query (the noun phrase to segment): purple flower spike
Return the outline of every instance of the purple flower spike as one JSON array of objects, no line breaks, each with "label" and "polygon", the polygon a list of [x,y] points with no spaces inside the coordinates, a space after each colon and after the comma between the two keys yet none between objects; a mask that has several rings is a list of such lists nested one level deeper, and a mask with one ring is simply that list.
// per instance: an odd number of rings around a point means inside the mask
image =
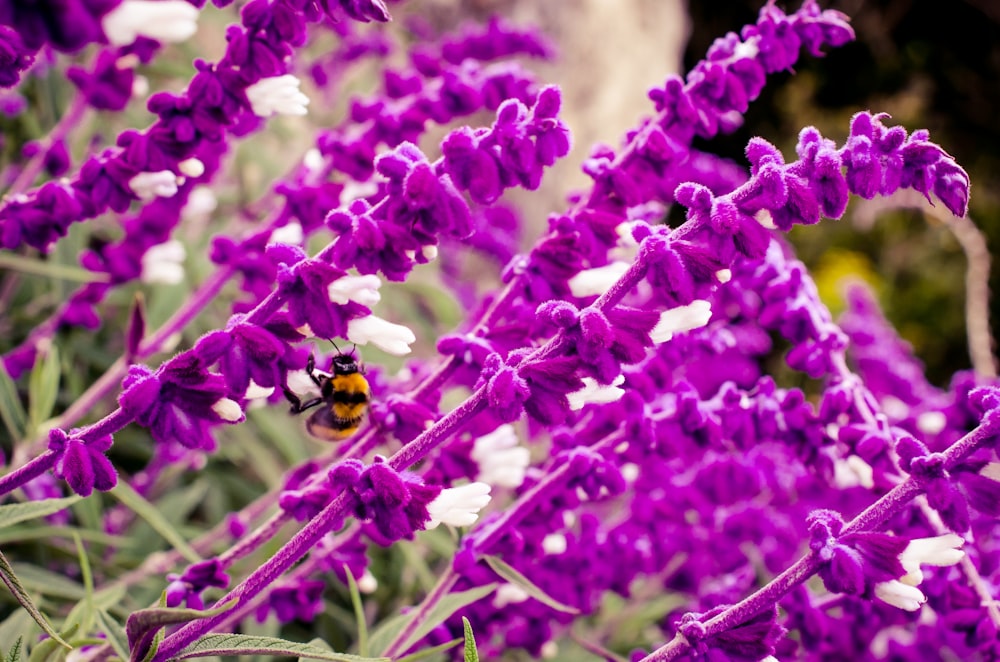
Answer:
[{"label": "purple flower spike", "polygon": [[814,511],[808,518],[812,538],[810,546],[822,563],[819,574],[828,590],[832,592],[871,597],[875,584],[903,577],[907,572],[898,558],[910,541],[904,538],[876,532],[841,535],[843,521],[838,514],[831,511]]},{"label": "purple flower spike", "polygon": [[323,581],[315,580],[306,580],[296,582],[292,585],[279,586],[272,590],[266,602],[257,609],[256,617],[259,622],[263,622],[272,610],[280,623],[290,623],[296,620],[312,622],[318,614],[324,610],[323,595],[326,586]]},{"label": "purple flower spike", "polygon": [[204,609],[204,603],[201,594],[208,587],[223,588],[229,585],[229,577],[222,568],[217,558],[193,564],[188,567],[182,575],[170,574],[167,577],[169,583],[166,589],[166,606],[173,608],[182,604],[191,609]]},{"label": "purple flower spike", "polygon": [[487,378],[487,394],[488,402],[493,413],[503,422],[510,422],[518,419],[523,411],[524,403],[530,395],[530,389],[526,381],[520,376],[515,368],[503,365],[501,357],[496,354],[492,354],[486,360],[483,371],[483,376]]},{"label": "purple flower spike", "polygon": [[952,530],[958,533],[965,533],[970,525],[970,514],[966,500],[952,480],[952,476],[944,467],[944,456],[940,453],[930,453],[922,443],[908,435],[904,435],[896,442],[896,450],[899,456],[901,468],[909,473],[926,492],[928,504],[940,514],[943,522]]},{"label": "purple flower spike", "polygon": [[392,19],[385,4],[382,0],[320,0],[320,4],[325,12],[333,19],[337,21],[339,12],[342,12],[354,20],[367,23],[372,21],[381,22],[387,22]]},{"label": "purple flower spike", "polygon": [[77,51],[89,43],[104,41],[105,37],[100,21],[101,17],[119,4],[120,0],[43,0],[36,2],[7,2],[0,4],[0,24],[11,26],[18,32],[26,45],[36,51],[44,45],[50,45],[57,50],[68,52]]},{"label": "purple flower spike", "polygon": [[144,366],[133,365],[123,383],[123,392],[119,398],[120,407],[141,425],[148,428],[157,443],[179,442],[183,447],[209,451],[215,449],[215,442],[210,433],[210,427],[222,422],[238,422],[244,417],[238,405],[226,397],[227,389],[222,376],[207,373],[193,354],[182,354],[174,358],[154,373]]},{"label": "purple flower spike", "polygon": [[59,456],[54,469],[55,475],[65,480],[76,493],[84,498],[90,496],[94,489],[105,491],[112,489],[117,483],[117,471],[104,454],[113,444],[111,436],[100,437],[86,443],[77,438],[68,436],[63,430],[56,428],[49,432],[49,449],[56,452]]},{"label": "purple flower spike", "polygon": [[462,127],[449,134],[441,144],[445,170],[459,189],[467,191],[472,199],[479,204],[488,205],[496,201],[503,191],[499,170],[499,165],[489,151],[480,149],[474,132],[467,127]]},{"label": "purple flower spike", "polygon": [[370,314],[370,309],[353,301],[340,305],[330,302],[329,285],[347,273],[324,261],[308,258],[302,250],[291,246],[276,246],[269,249],[269,253],[279,252],[293,256],[277,258],[287,264],[294,261],[291,266],[282,266],[279,272],[279,279],[287,284],[289,321],[297,328],[308,327],[314,336],[324,338],[346,337],[348,320]]},{"label": "purple flower spike", "polygon": [[279,504],[282,509],[287,512],[297,521],[308,521],[321,512],[330,502],[334,495],[330,488],[325,485],[320,484],[310,486],[303,489],[283,491],[279,498]]},{"label": "purple flower spike", "polygon": [[675,659],[694,662],[696,660],[729,660],[741,662],[755,662],[773,655],[776,651],[776,645],[787,632],[777,621],[777,607],[773,606],[747,621],[715,635],[706,636],[704,622],[725,611],[725,605],[714,608],[704,614],[690,613],[685,614],[678,625],[678,630],[692,644],[693,652]]},{"label": "purple flower spike", "polygon": [[20,77],[20,73],[30,67],[34,60],[35,49],[31,49],[25,44],[20,35],[15,29],[6,25],[0,25],[0,87],[12,87],[17,84]]},{"label": "purple flower spike", "polygon": [[867,199],[873,198],[876,194],[888,195],[900,188],[913,188],[929,199],[930,192],[935,193],[952,213],[963,217],[967,212],[969,192],[969,177],[944,150],[929,141],[926,131],[916,131],[909,137],[901,127],[885,127],[881,121],[889,115],[860,112],[852,118],[850,136],[844,148],[844,160],[847,166],[847,180],[851,191]]},{"label": "purple flower spike", "polygon": [[214,331],[199,339],[193,350],[206,366],[219,361],[229,390],[229,396],[235,399],[243,398],[252,380],[258,387],[277,387],[282,381],[279,371],[279,361],[286,353],[291,351],[291,347],[264,328],[243,322],[241,316],[235,316],[227,327],[227,331]]},{"label": "purple flower spike", "polygon": [[75,66],[68,69],[67,75],[86,98],[88,103],[95,109],[117,111],[124,109],[132,96],[133,86],[135,79],[134,68],[123,66],[121,53],[116,49],[102,51],[98,56],[90,71],[82,67]]},{"label": "purple flower spike", "polygon": [[412,143],[404,143],[392,152],[381,156],[376,161],[376,170],[389,179],[387,205],[384,211],[385,219],[398,226],[407,228],[420,245],[435,245],[439,236],[465,238],[471,233],[470,210],[448,176],[438,177],[422,152]]},{"label": "purple flower spike", "polygon": [[331,469],[329,483],[335,487],[345,487],[352,492],[354,499],[354,514],[358,519],[371,523],[380,543],[388,544],[399,539],[411,537],[414,531],[421,529],[431,519],[426,507],[440,493],[441,487],[426,485],[420,477],[407,472],[398,473],[378,457],[375,462],[358,473],[356,463],[342,463]]}]

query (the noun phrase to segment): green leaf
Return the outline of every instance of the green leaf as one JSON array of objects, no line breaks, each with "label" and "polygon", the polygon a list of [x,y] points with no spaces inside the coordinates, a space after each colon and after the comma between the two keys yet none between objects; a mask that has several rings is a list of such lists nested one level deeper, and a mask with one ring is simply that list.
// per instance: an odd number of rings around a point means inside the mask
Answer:
[{"label": "green leaf", "polygon": [[0,268],[36,275],[47,276],[52,278],[84,283],[97,282],[108,282],[109,278],[103,274],[64,264],[58,264],[53,262],[34,259],[7,252],[0,255]]},{"label": "green leaf", "polygon": [[101,531],[97,531],[70,526],[48,526],[28,525],[26,526],[16,526],[4,529],[0,526],[0,546],[10,542],[22,543],[34,540],[51,540],[57,538],[65,538],[77,535],[85,541],[107,546],[112,546],[120,550],[132,547],[134,543],[132,539],[125,536],[108,534]]},{"label": "green leaf", "polygon": [[17,601],[32,617],[39,626],[48,634],[51,639],[67,649],[72,649],[72,646],[62,639],[47,619],[35,605],[27,593],[4,555],[0,551],[0,579],[12,593]]},{"label": "green leaf", "polygon": [[15,382],[11,378],[4,365],[0,361],[0,415],[12,438],[16,442],[23,440],[26,432],[27,416],[20,400]]},{"label": "green leaf", "polygon": [[0,642],[8,643],[17,639],[29,641],[37,640],[37,629],[29,613],[21,609],[15,609],[9,616],[0,623]]},{"label": "green leaf", "polygon": [[562,604],[547,594],[518,571],[498,557],[488,555],[483,558],[492,569],[501,577],[510,583],[519,587],[531,597],[555,610],[570,614],[579,614],[579,609]]},{"label": "green leaf", "polygon": [[462,617],[464,634],[464,662],[479,662],[478,651],[473,631],[469,620],[464,616]]},{"label": "green leaf", "polygon": [[41,424],[50,417],[57,399],[60,380],[60,370],[59,355],[56,345],[51,345],[47,352],[39,352],[29,378],[29,411],[30,429],[36,433],[40,430]]},{"label": "green leaf", "polygon": [[344,564],[345,573],[347,577],[350,596],[354,611],[358,632],[358,651],[363,656],[369,655],[368,644],[368,630],[359,588],[348,566]]},{"label": "green leaf", "polygon": [[21,522],[46,516],[61,511],[78,501],[82,498],[75,495],[69,497],[19,503],[0,506],[0,529],[8,527]]},{"label": "green leaf", "polygon": [[185,659],[215,655],[241,655],[254,654],[277,655],[294,655],[302,658],[324,660],[335,662],[390,662],[388,658],[371,658],[330,651],[312,644],[298,643],[272,637],[232,634],[209,634],[203,636],[176,655],[176,659]]},{"label": "green leaf", "polygon": [[[494,592],[499,583],[492,583],[457,593],[449,593],[439,601],[427,614],[424,619],[399,648],[399,650],[407,650],[431,631],[463,607],[475,602]],[[415,610],[406,616],[412,618],[419,614],[420,610]]]},{"label": "green leaf", "polygon": [[205,610],[159,607],[140,610],[129,616],[126,622],[126,633],[132,656],[131,661],[148,658],[153,654],[161,639],[166,626],[184,623],[223,613],[234,607],[238,601],[237,597],[216,608]]},{"label": "green leaf", "polygon": [[196,563],[202,560],[198,554],[183,537],[167,520],[157,508],[138,493],[124,481],[120,482],[109,492],[143,519],[189,562]]},{"label": "green leaf", "polygon": [[28,662],[46,662],[60,649],[60,645],[55,639],[46,639],[34,647],[28,659]]},{"label": "green leaf", "polygon": [[22,645],[22,637],[18,637],[18,638],[5,657],[5,662],[20,662]]},{"label": "green leaf", "polygon": [[429,648],[420,650],[413,653],[397,659],[396,662],[415,662],[427,658],[455,647],[463,642],[463,638],[457,638],[448,642]]},{"label": "green leaf", "polygon": [[68,600],[78,601],[86,598],[86,592],[83,586],[62,574],[56,573],[37,566],[25,563],[15,563],[14,568],[23,585],[31,591]]},{"label": "green leaf", "polygon": [[88,557],[79,536],[74,536],[84,587],[84,598],[75,605],[66,618],[63,625],[64,629],[76,625],[81,632],[91,632],[96,618],[94,602],[93,579]]},{"label": "green leaf", "polygon": [[101,630],[105,635],[107,641],[118,656],[123,660],[129,660],[128,640],[124,627],[111,615],[105,609],[101,609],[96,612],[96,620]]}]

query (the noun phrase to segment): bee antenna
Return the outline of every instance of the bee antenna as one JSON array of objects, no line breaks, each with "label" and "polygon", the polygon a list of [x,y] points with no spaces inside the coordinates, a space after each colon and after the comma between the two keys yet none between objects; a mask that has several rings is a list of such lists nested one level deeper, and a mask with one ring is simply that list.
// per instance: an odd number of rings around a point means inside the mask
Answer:
[{"label": "bee antenna", "polygon": [[333,346],[337,353],[340,354],[342,353],[338,346],[337,345],[332,339],[328,339],[328,340]]}]

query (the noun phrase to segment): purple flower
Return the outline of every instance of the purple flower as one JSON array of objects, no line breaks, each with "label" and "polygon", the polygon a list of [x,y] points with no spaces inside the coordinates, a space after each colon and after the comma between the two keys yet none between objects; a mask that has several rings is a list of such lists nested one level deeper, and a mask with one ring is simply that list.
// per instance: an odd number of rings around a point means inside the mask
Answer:
[{"label": "purple flower", "polygon": [[369,308],[350,300],[345,305],[333,304],[330,299],[329,285],[347,273],[324,261],[310,258],[299,248],[286,245],[274,245],[267,249],[272,260],[279,264],[279,280],[286,292],[289,320],[295,328],[309,327],[313,336],[330,339],[347,336],[347,324],[349,320],[370,314]]},{"label": "purple flower", "polygon": [[76,493],[83,497],[90,496],[94,489],[105,491],[112,489],[117,483],[118,477],[117,471],[104,454],[113,444],[112,436],[108,435],[84,442],[80,438],[70,436],[60,429],[56,428],[49,432],[49,449],[59,455],[54,470],[55,475],[65,480]]},{"label": "purple flower", "polygon": [[131,97],[135,78],[134,69],[127,66],[122,66],[122,58],[120,52],[116,49],[102,51],[98,56],[91,71],[79,66],[70,67],[67,71],[67,75],[87,99],[88,103],[96,109],[118,111],[124,109]]},{"label": "purple flower", "polygon": [[12,26],[20,35],[27,47],[37,50],[44,45],[50,45],[58,50],[70,52],[77,51],[89,43],[104,41],[105,37],[100,22],[101,17],[119,4],[120,0],[37,0],[33,2],[7,2],[0,4],[0,25]]},{"label": "purple flower", "polygon": [[220,362],[230,398],[243,398],[251,382],[262,388],[276,387],[282,383],[279,366],[285,355],[292,351],[291,347],[263,327],[243,322],[242,316],[233,316],[225,331],[215,331],[205,335],[196,344],[193,350],[205,366]]},{"label": "purple flower", "polygon": [[324,610],[323,595],[326,586],[323,581],[315,580],[301,580],[288,585],[278,586],[272,589],[268,598],[257,610],[256,615],[258,622],[263,622],[271,610],[275,616],[280,623],[290,623],[296,620],[311,622]]},{"label": "purple flower", "polygon": [[330,17],[337,21],[339,12],[342,12],[352,19],[362,22],[388,22],[391,17],[383,0],[319,0],[319,4]]},{"label": "purple flower", "polygon": [[190,565],[182,575],[171,574],[167,575],[168,583],[166,590],[166,607],[177,607],[183,603],[190,609],[204,609],[204,603],[200,594],[208,587],[223,588],[229,585],[230,579],[217,559],[211,559]]},{"label": "purple flower", "polygon": [[[911,476],[926,493],[928,504],[940,514],[943,521],[951,530],[960,533],[966,532],[970,525],[970,515],[967,502],[945,467],[945,459],[942,453],[930,453],[924,444],[912,437],[904,435],[896,443],[896,451],[899,456],[901,468],[911,474]],[[995,506],[990,510],[996,510]]]},{"label": "purple flower", "polygon": [[119,405],[142,426],[147,427],[157,443],[176,442],[189,449],[214,450],[215,442],[210,433],[211,427],[224,421],[235,422],[243,419],[242,411],[236,403],[226,397],[227,391],[223,376],[208,373],[193,353],[177,355],[154,372],[144,366],[133,365],[123,383],[123,391],[119,398]]},{"label": "purple flower", "polygon": [[27,47],[18,32],[9,26],[0,24],[0,87],[13,87],[18,82],[20,73],[28,69],[33,62],[35,49]]},{"label": "purple flower", "polygon": [[853,533],[842,535],[843,522],[839,515],[830,511],[816,511],[810,515],[811,548],[823,564],[819,573],[827,589],[832,592],[871,597],[874,584],[893,580],[903,576],[906,572],[899,558],[909,541],[904,538],[881,533]]},{"label": "purple flower", "polygon": [[382,538],[381,543],[388,544],[393,541],[412,536],[413,532],[422,528],[430,519],[427,509],[428,504],[437,496],[441,488],[424,484],[420,477],[407,472],[399,473],[377,458],[375,463],[365,467],[355,460],[341,463],[331,468],[328,481],[333,489],[348,489],[352,495],[354,515],[360,520],[371,523],[376,533]]},{"label": "purple flower", "polygon": [[685,660],[731,660],[745,662],[754,662],[772,655],[776,652],[776,645],[784,636],[787,630],[777,623],[777,608],[773,607],[742,623],[714,635],[707,635],[703,623],[725,610],[723,605],[714,608],[703,614],[691,613],[684,614],[676,629],[692,644],[693,652],[677,659]]}]

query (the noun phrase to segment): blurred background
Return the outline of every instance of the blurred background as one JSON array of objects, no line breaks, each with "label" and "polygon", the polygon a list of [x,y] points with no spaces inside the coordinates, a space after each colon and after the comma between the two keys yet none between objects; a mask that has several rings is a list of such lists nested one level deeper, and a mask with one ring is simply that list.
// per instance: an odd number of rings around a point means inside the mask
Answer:
[{"label": "blurred background", "polygon": [[[812,124],[825,136],[843,144],[852,114],[862,110],[890,113],[888,124],[899,124],[911,132],[922,127],[969,172],[972,183],[970,217],[993,248],[1000,240],[1000,2],[982,0],[930,3],[911,0],[820,0],[821,9],[837,9],[849,15],[858,39],[819,58],[803,56],[794,71],[771,76],[760,99],[752,103],[743,128],[698,146],[744,164],[743,149],[752,136],[762,136],[777,145],[791,159],[799,129]],[[763,0],[719,2],[570,0],[553,4],[519,0],[420,0],[397,5],[397,12],[419,14],[444,27],[498,13],[518,23],[536,23],[555,41],[561,57],[542,69],[542,79],[558,83],[564,90],[564,115],[574,134],[575,151],[547,176],[542,195],[523,196],[519,201],[530,224],[542,227],[548,213],[564,208],[563,196],[588,184],[578,166],[596,140],[618,147],[625,131],[652,110],[644,91],[661,83],[667,72],[686,72],[702,58],[714,39],[755,21]],[[876,289],[886,314],[924,362],[932,383],[945,387],[954,371],[970,367],[965,317],[965,253],[944,219],[916,209],[853,200],[843,221],[796,228],[790,238],[815,276],[824,300],[836,314],[842,308],[839,284],[844,276],[861,277]],[[800,2],[777,2],[785,11],[795,11]],[[1000,302],[991,297],[992,319],[1000,312]],[[1000,277],[994,268],[989,279],[994,292]],[[526,242],[538,235],[528,231]]]}]

